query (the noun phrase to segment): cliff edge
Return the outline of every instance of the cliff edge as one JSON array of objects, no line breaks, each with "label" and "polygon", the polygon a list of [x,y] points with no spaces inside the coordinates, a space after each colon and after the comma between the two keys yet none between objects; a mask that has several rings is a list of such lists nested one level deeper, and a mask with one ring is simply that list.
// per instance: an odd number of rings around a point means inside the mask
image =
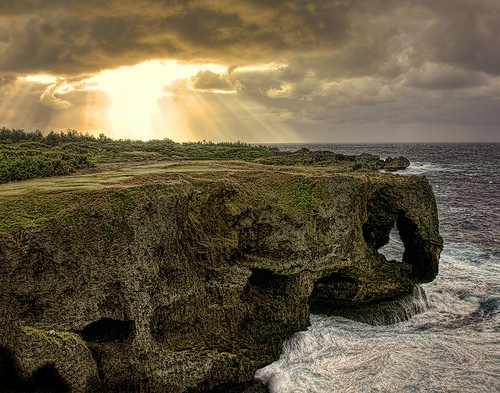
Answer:
[{"label": "cliff edge", "polygon": [[[196,392],[251,381],[257,369],[279,358],[283,340],[308,326],[310,311],[345,315],[361,306],[366,308],[411,294],[418,283],[431,281],[437,274],[442,241],[439,235],[436,206],[431,187],[425,178],[361,170],[336,170],[332,167],[270,166],[253,163],[231,162],[163,162],[104,168],[92,173],[0,185],[1,204],[8,204],[10,213],[0,219],[0,383],[5,390],[36,389],[44,384],[56,391],[86,392],[107,391]],[[396,225],[405,248],[402,261],[388,261],[378,250],[389,241],[389,232]]]}]

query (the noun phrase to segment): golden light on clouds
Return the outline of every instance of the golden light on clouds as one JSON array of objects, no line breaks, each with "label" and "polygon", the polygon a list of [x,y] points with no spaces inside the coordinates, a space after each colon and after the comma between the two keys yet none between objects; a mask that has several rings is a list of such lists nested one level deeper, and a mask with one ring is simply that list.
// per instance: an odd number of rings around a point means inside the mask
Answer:
[{"label": "golden light on clouds", "polygon": [[234,141],[239,140],[249,142],[269,141],[274,142],[284,142],[296,139],[295,133],[267,112],[261,104],[251,100],[243,100],[236,94],[219,94],[207,91],[192,91],[183,96],[175,95],[163,97],[160,101],[165,123],[170,131],[171,139],[178,141],[200,140],[225,141]]},{"label": "golden light on clouds", "polygon": [[[6,119],[8,112],[17,117],[27,108],[35,114],[37,106],[41,115],[35,118],[33,128],[48,132],[47,125],[55,131],[74,129],[96,135],[103,133],[115,139],[139,139],[143,140],[168,138],[178,141],[211,140],[215,142],[242,140],[248,142],[270,141],[277,142],[293,139],[293,133],[253,97],[239,93],[246,88],[234,74],[234,68],[229,69],[215,64],[182,64],[175,61],[150,60],[136,65],[107,70],[89,78],[72,80],[43,74],[20,77],[10,87],[18,97],[27,97],[25,101],[7,101],[0,105],[0,112]],[[276,69],[275,64],[241,68],[241,72],[248,73]]]},{"label": "golden light on clouds", "polygon": [[329,1],[295,0],[291,1],[191,0],[164,3],[156,0],[84,1],[18,1],[0,1],[0,126],[45,132],[70,129],[96,134],[103,132],[116,138],[155,138],[240,139],[250,142],[259,126],[263,131],[254,141],[267,142],[276,129],[281,140],[300,142],[373,142],[402,141],[499,141],[500,53],[500,6],[497,0],[483,0],[480,7],[470,0],[408,2],[335,0]]},{"label": "golden light on clouds", "polygon": [[57,78],[53,76],[47,75],[30,75],[19,79],[24,80],[28,82],[32,82],[44,84],[52,84],[56,82]]}]

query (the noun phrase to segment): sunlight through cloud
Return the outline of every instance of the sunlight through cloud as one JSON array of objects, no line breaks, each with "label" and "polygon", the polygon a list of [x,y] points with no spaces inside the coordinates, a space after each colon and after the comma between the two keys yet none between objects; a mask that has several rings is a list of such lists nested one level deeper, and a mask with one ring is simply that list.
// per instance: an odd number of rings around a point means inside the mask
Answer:
[{"label": "sunlight through cloud", "polygon": [[30,75],[19,79],[26,81],[27,82],[32,82],[44,84],[52,84],[56,82],[57,78],[53,76],[47,75]]},{"label": "sunlight through cloud", "polygon": [[[146,139],[169,137],[168,130],[161,126],[161,120],[162,116],[158,102],[160,98],[167,95],[163,87],[171,85],[177,80],[188,78],[197,72],[202,68],[213,73],[226,71],[224,67],[212,64],[206,65],[182,65],[174,61],[149,61],[134,66],[105,71],[96,76],[86,80],[88,89],[101,90],[109,96],[110,102],[108,110],[108,117],[110,136],[117,138]],[[171,114],[172,118],[178,115]]]},{"label": "sunlight through cloud", "polygon": [[45,131],[72,129],[97,135],[103,133],[115,139],[145,140],[170,138],[176,141],[210,140],[214,142],[241,140],[247,142],[277,142],[294,140],[297,136],[275,112],[267,108],[254,96],[245,92],[246,88],[238,78],[241,72],[263,72],[277,68],[278,64],[259,65],[252,67],[225,67],[214,64],[181,64],[175,61],[151,60],[132,66],[103,71],[96,75],[85,79],[68,79],[47,75],[35,75],[23,76],[4,88],[5,95],[27,96],[25,100],[6,100],[0,104],[0,114],[6,119],[17,117],[29,108],[26,118],[34,119],[29,127]]}]

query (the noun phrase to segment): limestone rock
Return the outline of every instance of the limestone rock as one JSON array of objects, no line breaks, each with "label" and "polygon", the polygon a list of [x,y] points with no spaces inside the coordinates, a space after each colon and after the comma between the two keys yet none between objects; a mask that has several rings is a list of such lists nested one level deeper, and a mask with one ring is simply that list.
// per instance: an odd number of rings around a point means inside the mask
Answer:
[{"label": "limestone rock", "polygon": [[[283,340],[308,326],[310,308],[330,313],[358,305],[371,305],[412,294],[416,283],[431,281],[437,273],[442,241],[439,235],[436,207],[431,188],[425,177],[405,177],[369,171],[337,172],[323,168],[286,168],[240,163],[204,163],[205,167],[170,167],[149,175],[131,176],[89,191],[73,189],[79,204],[60,212],[42,225],[0,235],[0,329],[0,378],[4,378],[10,366],[24,383],[45,368],[57,373],[64,384],[73,392],[98,391],[193,392],[251,383],[257,369],[279,358]],[[395,224],[399,230],[406,250],[402,261],[389,261],[376,250],[388,242],[388,234]],[[61,203],[62,193],[53,194],[51,203]],[[249,384],[249,391],[263,388]]]},{"label": "limestone rock", "polygon": [[394,157],[396,158],[389,157],[384,160],[384,163],[383,168],[388,171],[394,171],[406,169],[410,164],[410,161],[405,157],[401,156],[399,157]]}]

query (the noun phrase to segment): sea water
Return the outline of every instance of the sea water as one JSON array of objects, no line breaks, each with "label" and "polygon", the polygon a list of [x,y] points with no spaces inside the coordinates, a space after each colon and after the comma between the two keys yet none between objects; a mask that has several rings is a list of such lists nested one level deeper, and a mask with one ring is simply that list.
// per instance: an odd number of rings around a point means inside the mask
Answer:
[{"label": "sea water", "polygon": [[[433,187],[438,207],[440,231],[444,241],[438,276],[433,282],[419,286],[420,294],[414,301],[424,303],[420,308],[421,312],[407,320],[388,325],[375,325],[362,323],[335,316],[311,315],[309,330],[296,334],[284,344],[282,354],[279,360],[257,371],[256,378],[266,383],[272,393],[377,392],[500,392],[500,144],[393,144],[389,145],[308,145],[280,146],[280,149],[295,150],[302,147],[317,150],[329,150],[344,154],[373,153],[383,158],[404,155],[411,160],[410,168],[397,172],[402,175],[425,175]],[[393,230],[389,244],[382,252],[400,256],[402,252],[397,232]]]}]

